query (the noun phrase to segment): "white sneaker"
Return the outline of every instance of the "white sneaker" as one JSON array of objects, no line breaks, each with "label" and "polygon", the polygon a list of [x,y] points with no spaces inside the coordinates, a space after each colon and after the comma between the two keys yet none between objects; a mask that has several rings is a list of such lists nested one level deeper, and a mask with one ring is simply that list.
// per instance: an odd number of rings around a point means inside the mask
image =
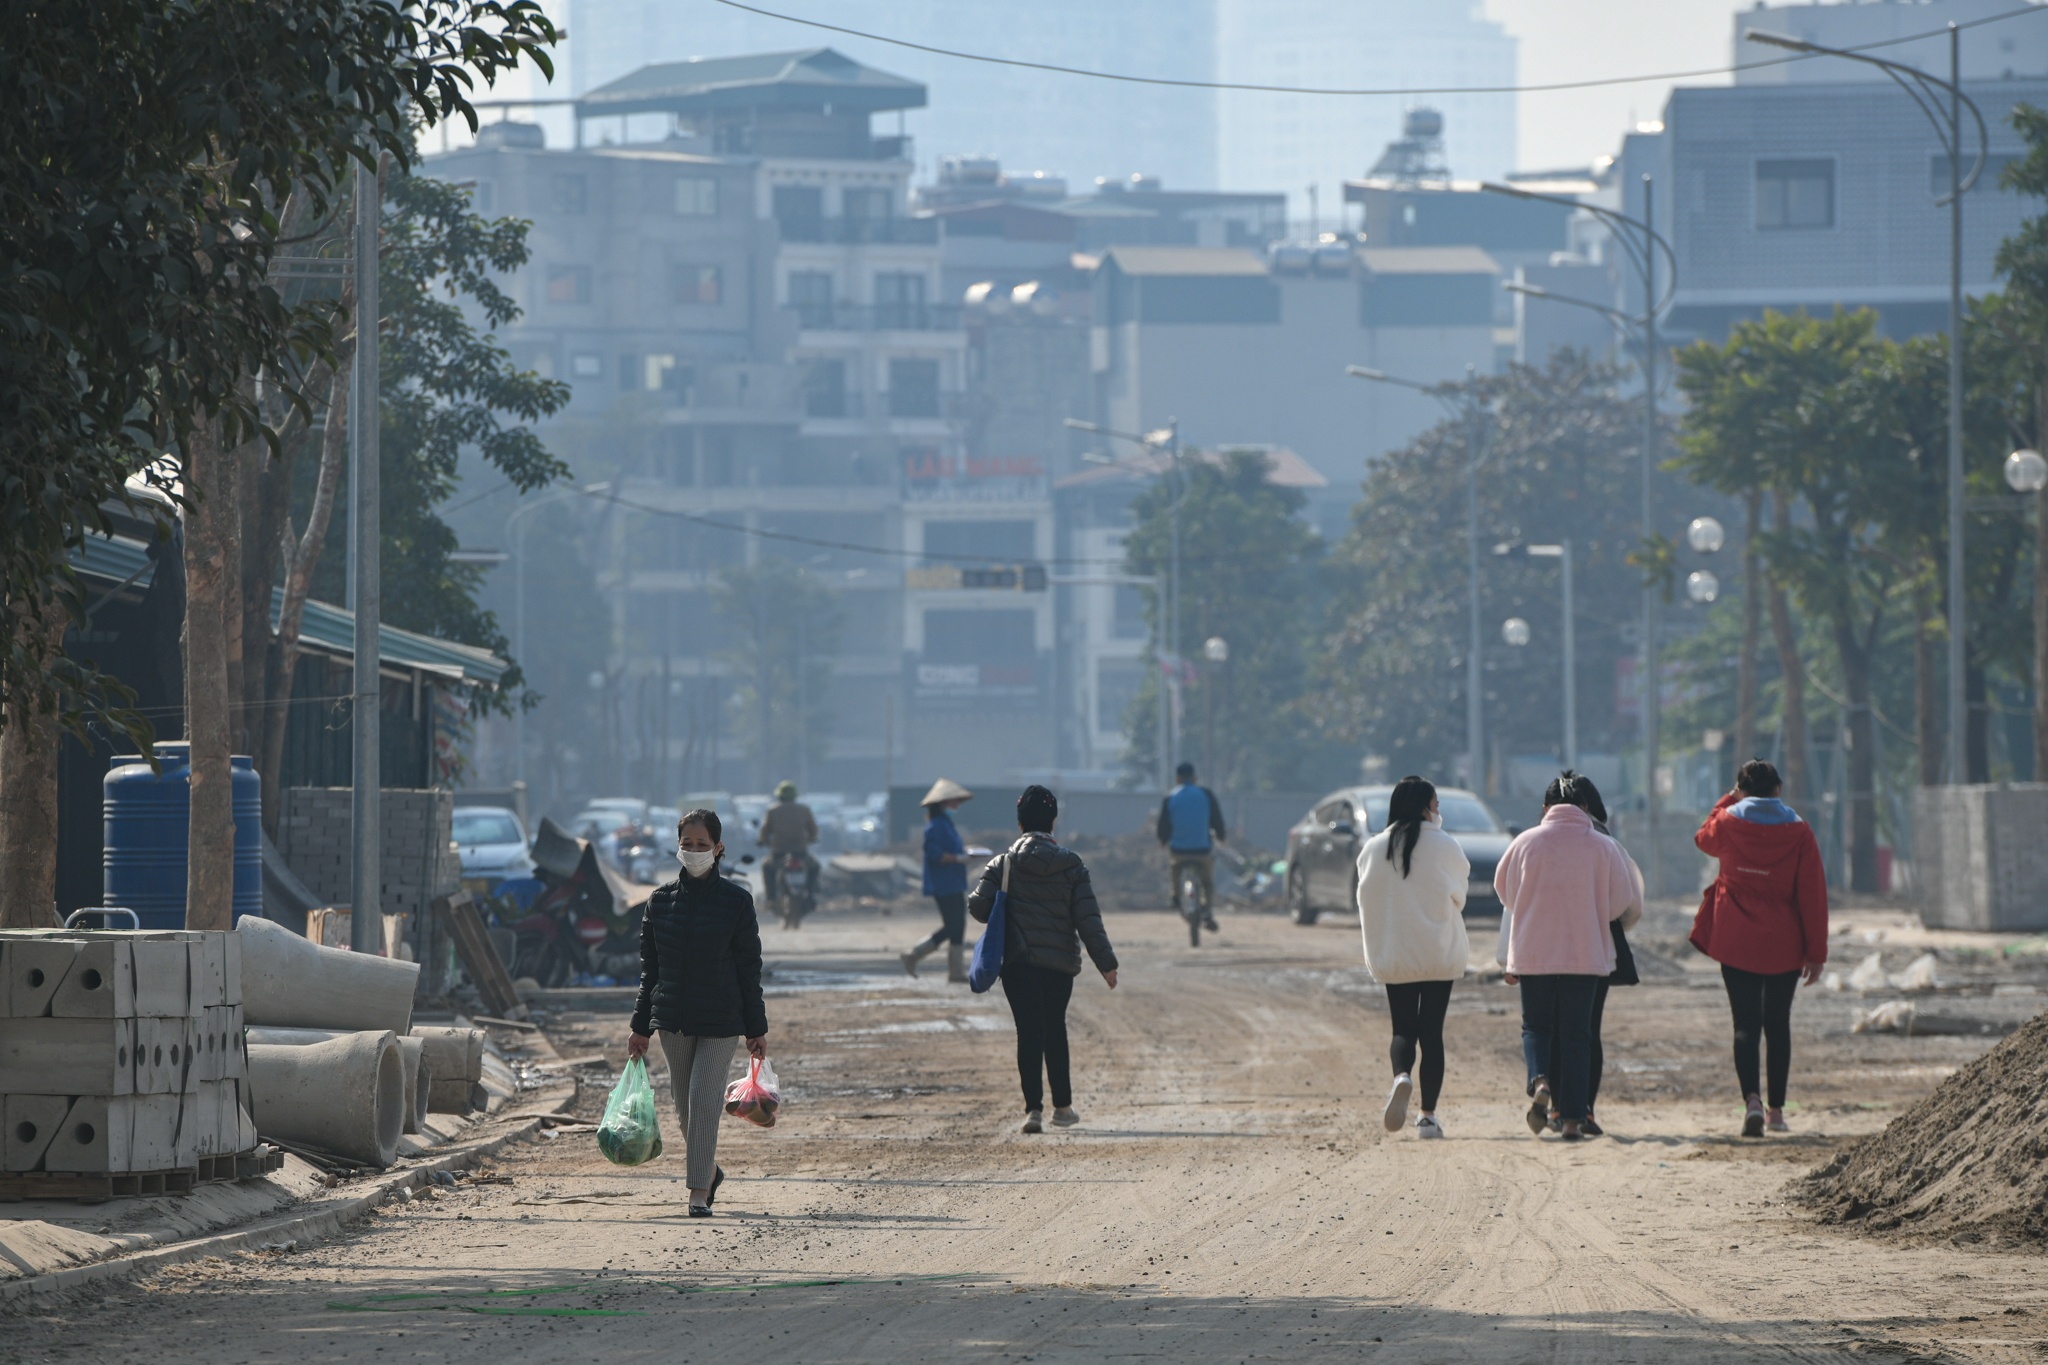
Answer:
[{"label": "white sneaker", "polygon": [[1408,1074],[1404,1073],[1395,1078],[1383,1114],[1383,1122],[1387,1132],[1399,1132],[1404,1127],[1408,1103],[1412,1090],[1412,1080]]},{"label": "white sneaker", "polygon": [[1028,1111],[1020,1129],[1023,1134],[1038,1134],[1044,1131],[1041,1112],[1037,1110]]},{"label": "white sneaker", "polygon": [[1432,1115],[1425,1114],[1418,1118],[1416,1125],[1417,1136],[1421,1139],[1443,1139],[1446,1135],[1444,1129],[1436,1118]]}]

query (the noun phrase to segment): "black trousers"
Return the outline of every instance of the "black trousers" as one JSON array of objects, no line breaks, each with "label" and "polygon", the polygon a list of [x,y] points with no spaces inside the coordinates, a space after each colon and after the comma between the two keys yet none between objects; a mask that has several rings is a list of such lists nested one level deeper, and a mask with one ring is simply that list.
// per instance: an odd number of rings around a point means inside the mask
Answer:
[{"label": "black trousers", "polygon": [[1785,1101],[1791,1056],[1790,1012],[1800,975],[1798,971],[1768,975],[1749,972],[1723,964],[1722,972],[1734,1022],[1734,1060],[1743,1097],[1763,1093],[1759,1083],[1759,1035],[1766,1044],[1769,1107],[1781,1108]]},{"label": "black trousers", "polygon": [[935,949],[942,944],[963,944],[966,919],[966,893],[944,893],[933,896],[942,919],[942,925],[918,946],[921,950]]},{"label": "black trousers", "polygon": [[1414,1072],[1418,1084],[1421,1110],[1434,1112],[1444,1076],[1443,1027],[1453,984],[1452,980],[1391,983],[1385,986],[1393,1027],[1390,1058],[1395,1075]]},{"label": "black trousers", "polygon": [[1049,1080],[1054,1108],[1072,1107],[1072,1097],[1066,1017],[1075,979],[1061,971],[1044,968],[1019,960],[1007,961],[999,973],[1017,1030],[1017,1060],[1026,1111],[1041,1111],[1044,1107],[1043,1082]]},{"label": "black trousers", "polygon": [[[1586,1113],[1593,1114],[1600,1090],[1604,1069],[1604,1049],[1602,1038],[1605,1007],[1612,983],[1601,977],[1594,991],[1587,1052],[1588,1056],[1588,1075],[1586,1095]],[[1536,1074],[1548,1076],[1549,1066],[1547,1060]],[[1528,1081],[1527,1092],[1533,1094],[1534,1076]]]}]

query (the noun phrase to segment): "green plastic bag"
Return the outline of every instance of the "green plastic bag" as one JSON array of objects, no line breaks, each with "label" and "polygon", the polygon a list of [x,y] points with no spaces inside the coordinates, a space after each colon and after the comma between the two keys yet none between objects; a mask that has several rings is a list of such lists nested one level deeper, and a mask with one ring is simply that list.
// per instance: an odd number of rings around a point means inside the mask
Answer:
[{"label": "green plastic bag", "polygon": [[654,1093],[643,1058],[635,1058],[629,1061],[609,1097],[597,1134],[597,1143],[602,1154],[615,1165],[635,1166],[661,1156],[663,1148]]}]

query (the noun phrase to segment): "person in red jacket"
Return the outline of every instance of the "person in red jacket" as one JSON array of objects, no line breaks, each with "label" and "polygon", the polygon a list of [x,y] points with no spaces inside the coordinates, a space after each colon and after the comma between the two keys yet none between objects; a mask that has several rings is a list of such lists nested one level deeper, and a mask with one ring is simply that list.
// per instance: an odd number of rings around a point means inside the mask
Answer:
[{"label": "person in red jacket", "polygon": [[[1811,829],[1780,797],[1783,782],[1773,764],[1754,759],[1741,767],[1735,789],[1722,797],[1695,836],[1697,848],[1720,861],[1719,876],[1704,894],[1689,941],[1700,951],[1720,963],[1734,1021],[1734,1062],[1747,1107],[1742,1133],[1748,1138],[1789,1131],[1783,1113],[1791,1053],[1790,1010],[1797,985],[1817,982],[1828,955],[1828,911],[1825,875],[1817,842]],[[1767,1044],[1768,1110],[1758,1080],[1759,1033]]]}]

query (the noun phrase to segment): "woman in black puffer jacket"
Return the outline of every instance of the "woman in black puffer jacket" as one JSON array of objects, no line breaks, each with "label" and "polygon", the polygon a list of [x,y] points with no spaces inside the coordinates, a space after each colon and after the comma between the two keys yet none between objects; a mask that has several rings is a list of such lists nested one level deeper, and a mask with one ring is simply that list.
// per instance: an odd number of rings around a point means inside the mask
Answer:
[{"label": "woman in black puffer jacket", "polygon": [[630,1028],[628,1057],[643,1056],[657,1030],[668,1062],[673,1097],[685,1134],[690,1217],[709,1216],[723,1172],[714,1164],[718,1127],[731,1060],[743,1035],[750,1056],[764,1057],[767,1026],[761,982],[762,952],[755,907],[749,889],[720,875],[718,864],[724,852],[720,819],[713,810],[697,809],[682,815],[678,828],[678,854],[683,874],[654,893],[644,911],[641,935],[642,981]]},{"label": "woman in black puffer jacket", "polygon": [[1049,789],[1036,785],[1027,788],[1016,803],[1021,838],[988,865],[967,902],[970,916],[986,925],[1008,869],[1007,922],[1001,978],[1017,1029],[1018,1063],[1026,1110],[1023,1133],[1043,1132],[1042,1069],[1051,1084],[1055,1125],[1070,1126],[1079,1121],[1072,1104],[1066,1014],[1075,978],[1080,974],[1082,945],[1110,988],[1117,986],[1117,959],[1106,934],[1088,873],[1079,856],[1053,841],[1058,801]]}]

